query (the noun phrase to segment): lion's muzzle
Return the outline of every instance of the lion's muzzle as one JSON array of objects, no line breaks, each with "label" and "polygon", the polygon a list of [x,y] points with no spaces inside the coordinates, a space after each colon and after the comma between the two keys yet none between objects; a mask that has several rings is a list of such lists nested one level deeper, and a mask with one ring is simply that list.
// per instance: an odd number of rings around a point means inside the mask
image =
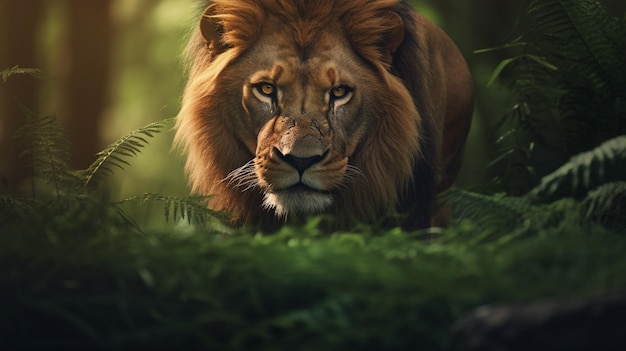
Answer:
[{"label": "lion's muzzle", "polygon": [[284,154],[276,148],[273,149],[274,156],[286,163],[292,167],[298,172],[301,177],[307,169],[316,164],[322,161],[328,153],[328,150],[321,155],[317,155],[306,157],[301,157],[296,154],[290,153]]},{"label": "lion's muzzle", "polygon": [[343,179],[347,160],[336,163],[337,159],[346,159],[333,151],[331,133],[328,124],[310,116],[304,116],[298,119],[283,117],[277,117],[272,121],[268,122],[259,135],[255,167],[260,187],[265,196],[264,202],[267,207],[274,209],[276,213],[283,216],[290,213],[309,214],[318,213],[327,209],[333,202],[332,191]]}]

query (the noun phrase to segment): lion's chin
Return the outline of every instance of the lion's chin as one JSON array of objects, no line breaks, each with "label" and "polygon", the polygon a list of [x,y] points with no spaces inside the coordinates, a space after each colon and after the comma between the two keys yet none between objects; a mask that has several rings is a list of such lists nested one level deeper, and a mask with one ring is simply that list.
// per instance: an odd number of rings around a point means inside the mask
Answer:
[{"label": "lion's chin", "polygon": [[325,193],[303,188],[297,188],[275,192],[269,192],[265,194],[264,205],[269,209],[273,210],[278,217],[286,217],[289,215],[309,215],[320,214],[329,208],[333,203],[333,199],[332,195]]}]

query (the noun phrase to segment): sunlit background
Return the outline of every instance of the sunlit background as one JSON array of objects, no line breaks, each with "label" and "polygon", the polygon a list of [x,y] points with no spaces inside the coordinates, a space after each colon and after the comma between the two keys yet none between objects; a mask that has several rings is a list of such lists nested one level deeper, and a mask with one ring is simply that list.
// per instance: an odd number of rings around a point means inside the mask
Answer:
[{"label": "sunlit background", "polygon": [[[184,82],[184,71],[179,60],[189,33],[195,26],[203,1],[184,0],[0,0],[0,70],[16,66],[41,68],[48,77],[42,81],[24,76],[12,77],[9,82],[0,85],[0,173],[3,193],[17,188],[26,171],[24,158],[19,158],[20,148],[11,136],[24,118],[23,106],[43,115],[55,114],[67,129],[73,145],[72,166],[78,169],[86,168],[100,149],[135,129],[176,115]],[[506,1],[498,0],[413,0],[413,5],[422,13],[445,29],[460,47],[470,65],[475,81],[477,93],[475,117],[467,150],[465,163],[458,185],[467,188],[480,188],[486,186],[499,169],[487,166],[497,155],[495,122],[506,110],[511,101],[511,93],[497,84],[487,87],[487,81],[498,63],[512,54],[508,50],[499,50],[476,54],[476,50],[500,46],[514,39],[523,32],[523,25],[514,21],[524,9],[523,0]],[[183,158],[171,149],[172,131],[168,130],[155,137],[141,155],[130,160],[131,166],[116,172],[112,196],[119,199],[146,192],[155,192],[170,195],[184,195],[188,193],[183,174]],[[623,0],[604,0],[614,16],[622,17],[624,9]]]}]

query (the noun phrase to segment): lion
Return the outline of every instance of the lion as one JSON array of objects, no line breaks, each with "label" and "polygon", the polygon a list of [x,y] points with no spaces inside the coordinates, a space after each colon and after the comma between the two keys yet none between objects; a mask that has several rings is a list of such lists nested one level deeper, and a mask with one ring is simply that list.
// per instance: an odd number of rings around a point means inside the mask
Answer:
[{"label": "lion", "polygon": [[209,3],[190,39],[186,56],[189,62],[188,79],[177,118],[175,141],[187,155],[185,168],[192,192],[209,195],[208,206],[212,209],[230,214],[234,225],[256,224],[267,227],[278,227],[288,219],[330,214],[338,226],[356,223],[383,223],[390,218],[407,228],[425,228],[431,225],[436,195],[452,186],[459,171],[473,111],[473,83],[468,67],[459,50],[447,35],[401,0],[215,0]]}]

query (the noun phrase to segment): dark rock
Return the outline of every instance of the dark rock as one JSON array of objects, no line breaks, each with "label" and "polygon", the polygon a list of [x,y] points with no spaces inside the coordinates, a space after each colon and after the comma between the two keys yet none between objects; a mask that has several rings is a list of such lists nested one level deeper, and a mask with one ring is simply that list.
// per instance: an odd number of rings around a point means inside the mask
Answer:
[{"label": "dark rock", "polygon": [[484,306],[477,309],[469,315],[456,322],[452,328],[450,349],[455,351],[476,350],[486,351],[523,350],[604,350],[626,350],[626,297],[617,296],[580,300],[556,300],[517,304]]}]

